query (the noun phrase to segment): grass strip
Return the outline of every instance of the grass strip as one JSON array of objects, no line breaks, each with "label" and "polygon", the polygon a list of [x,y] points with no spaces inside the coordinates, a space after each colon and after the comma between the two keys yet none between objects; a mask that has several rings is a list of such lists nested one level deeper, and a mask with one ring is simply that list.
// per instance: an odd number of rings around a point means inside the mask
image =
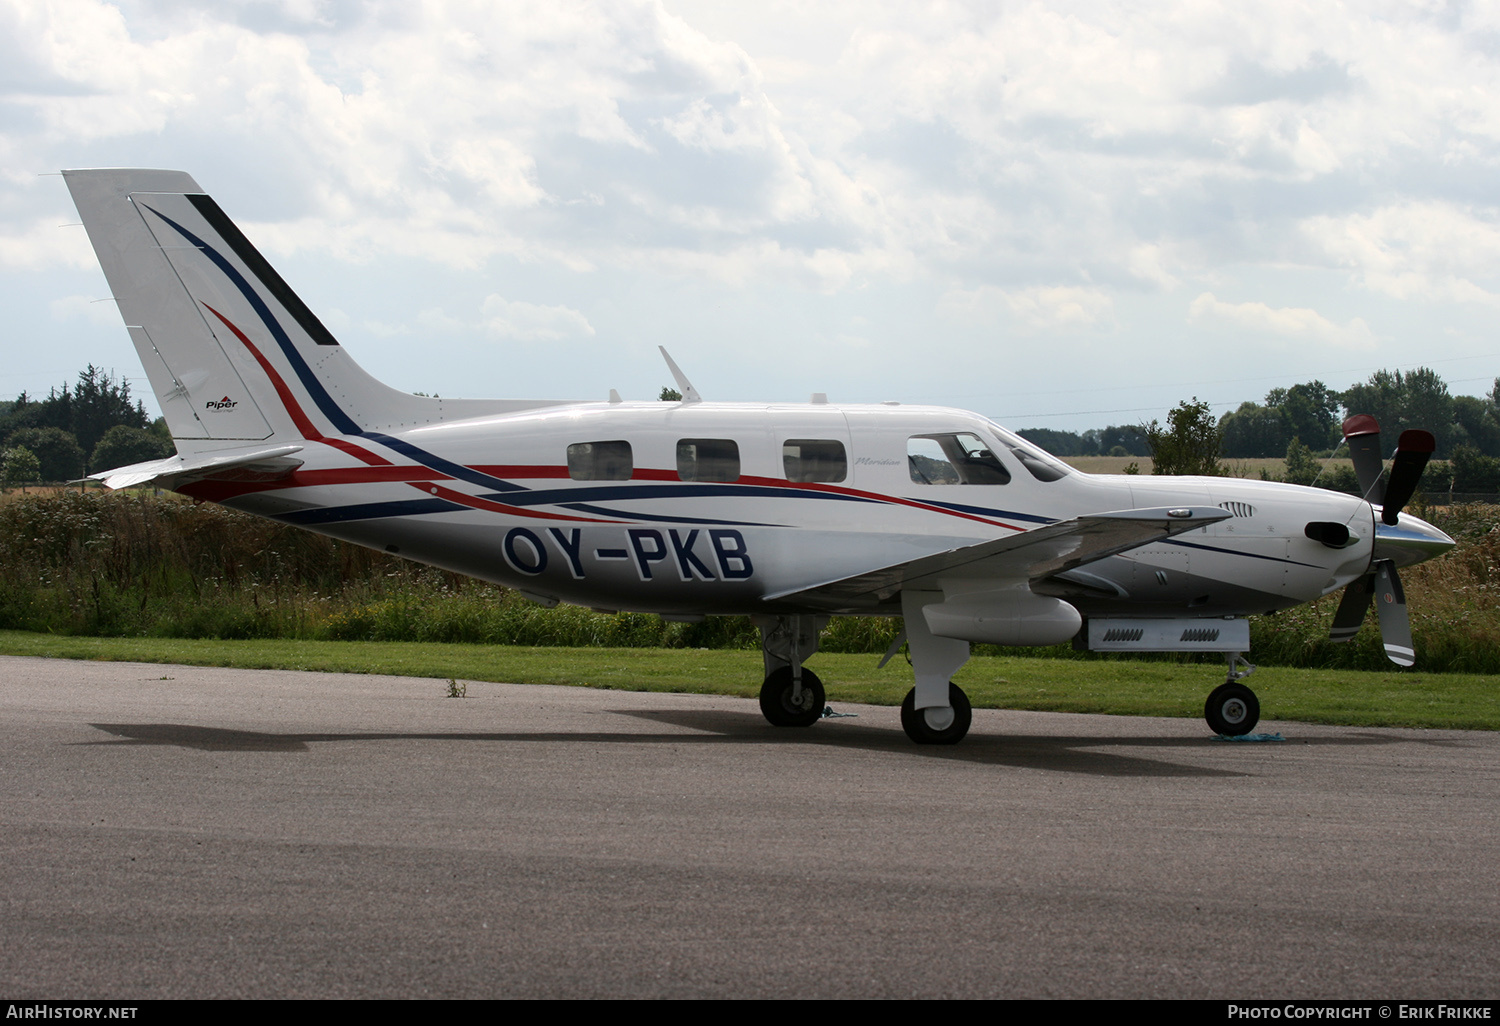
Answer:
[{"label": "grass strip", "polygon": [[[61,658],[380,674],[426,678],[583,686],[619,690],[757,696],[762,674],[760,653],[745,650],[544,648],[415,642],[359,642],[75,637],[0,630],[0,654]],[[1260,699],[1263,718],[1330,724],[1500,730],[1500,681],[1490,675],[1390,670],[1385,672],[1267,667],[1250,679]],[[1200,718],[1206,694],[1222,679],[1218,666],[1127,660],[1088,661],[978,656],[956,676],[975,707]],[[824,681],[829,701],[896,705],[912,684],[910,667],[898,660],[877,670],[877,656],[821,652],[810,665]]]}]

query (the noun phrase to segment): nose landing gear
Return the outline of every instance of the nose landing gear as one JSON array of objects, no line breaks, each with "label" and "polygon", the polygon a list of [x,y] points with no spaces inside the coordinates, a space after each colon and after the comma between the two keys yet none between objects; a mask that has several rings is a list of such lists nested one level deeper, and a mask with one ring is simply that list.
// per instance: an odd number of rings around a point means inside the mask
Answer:
[{"label": "nose landing gear", "polygon": [[1239,682],[1256,669],[1238,653],[1231,653],[1227,656],[1230,666],[1226,681],[1211,692],[1205,705],[1205,719],[1209,727],[1221,736],[1234,737],[1250,733],[1258,723],[1260,712],[1258,699],[1252,689]]}]

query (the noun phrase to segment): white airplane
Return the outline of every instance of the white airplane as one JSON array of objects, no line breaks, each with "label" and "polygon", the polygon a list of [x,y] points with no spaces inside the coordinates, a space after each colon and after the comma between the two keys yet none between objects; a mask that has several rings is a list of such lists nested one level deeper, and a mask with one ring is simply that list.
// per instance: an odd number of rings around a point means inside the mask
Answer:
[{"label": "white airplane", "polygon": [[962,410],[891,403],[877,405],[708,403],[662,350],[684,398],[674,402],[511,400],[451,400],[400,393],[367,375],[204,191],[182,171],[105,169],[63,173],[177,446],[177,456],[93,475],[112,489],[147,483],[514,588],[531,600],[694,620],[710,615],[750,615],[764,638],[763,714],[775,726],[811,726],[824,712],[824,687],[806,664],[831,616],[901,617],[909,653],[916,680],[901,709],[902,725],[915,743],[955,743],[970,729],[970,702],[951,680],[977,642],[1020,647],[1072,643],[1099,651],[1205,651],[1225,654],[1230,672],[1206,701],[1206,722],[1221,735],[1247,734],[1259,719],[1259,702],[1247,686],[1248,614],[1289,608],[1346,587],[1333,629],[1337,640],[1353,637],[1376,593],[1386,652],[1399,665],[1413,664],[1411,635],[1397,569],[1436,556],[1454,544],[1444,533],[1403,512],[1433,447],[1430,434],[1405,432],[1385,484],[1377,428],[1368,416],[1345,422],[1366,498],[1303,487],[1223,478],[1085,475],[980,415]]}]

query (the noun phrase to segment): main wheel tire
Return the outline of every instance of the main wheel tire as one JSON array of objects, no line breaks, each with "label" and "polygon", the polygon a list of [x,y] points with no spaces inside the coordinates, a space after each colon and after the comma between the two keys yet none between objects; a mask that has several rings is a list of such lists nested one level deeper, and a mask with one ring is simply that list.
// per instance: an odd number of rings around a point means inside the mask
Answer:
[{"label": "main wheel tire", "polygon": [[918,711],[915,707],[915,688],[908,692],[901,706],[901,720],[903,728],[911,740],[919,744],[955,744],[967,734],[972,722],[972,707],[963,690],[950,681],[949,690],[949,708],[929,708]]},{"label": "main wheel tire", "polygon": [[794,684],[791,666],[784,666],[774,671],[766,677],[760,693],[760,705],[764,716],[772,725],[782,727],[806,727],[815,724],[821,717],[825,707],[825,692],[819,676],[804,667],[801,673],[801,688],[800,701],[793,702]]},{"label": "main wheel tire", "polygon": [[1251,689],[1237,682],[1227,682],[1214,689],[1208,697],[1205,707],[1205,719],[1210,728],[1220,735],[1234,737],[1250,733],[1258,722],[1260,714],[1258,699]]}]

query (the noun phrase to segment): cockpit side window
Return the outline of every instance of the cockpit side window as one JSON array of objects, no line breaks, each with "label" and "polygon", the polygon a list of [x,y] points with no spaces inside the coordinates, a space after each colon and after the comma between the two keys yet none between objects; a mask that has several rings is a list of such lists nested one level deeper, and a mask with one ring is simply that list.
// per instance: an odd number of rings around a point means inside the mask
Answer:
[{"label": "cockpit side window", "polygon": [[677,465],[679,478],[684,481],[709,482],[734,482],[740,477],[740,458],[737,442],[727,439],[688,438],[679,440],[677,444]]},{"label": "cockpit side window", "polygon": [[1012,454],[1031,475],[1039,481],[1048,482],[1058,480],[1067,475],[1070,469],[1053,459],[1045,459],[1036,453],[1017,446],[1011,446],[1010,450]]},{"label": "cockpit side window", "polygon": [[630,480],[633,472],[633,455],[630,443],[624,440],[610,440],[569,444],[567,451],[568,472],[571,479],[580,481],[599,480]]},{"label": "cockpit side window", "polygon": [[847,474],[847,457],[844,445],[839,440],[807,439],[791,439],[784,442],[782,448],[784,471],[788,481],[802,483],[835,483],[845,481]]},{"label": "cockpit side window", "polygon": [[1003,485],[1010,482],[1010,473],[989,448],[988,444],[971,432],[933,434],[910,437],[908,444],[908,465],[911,478],[916,483],[934,485],[965,484]]}]

